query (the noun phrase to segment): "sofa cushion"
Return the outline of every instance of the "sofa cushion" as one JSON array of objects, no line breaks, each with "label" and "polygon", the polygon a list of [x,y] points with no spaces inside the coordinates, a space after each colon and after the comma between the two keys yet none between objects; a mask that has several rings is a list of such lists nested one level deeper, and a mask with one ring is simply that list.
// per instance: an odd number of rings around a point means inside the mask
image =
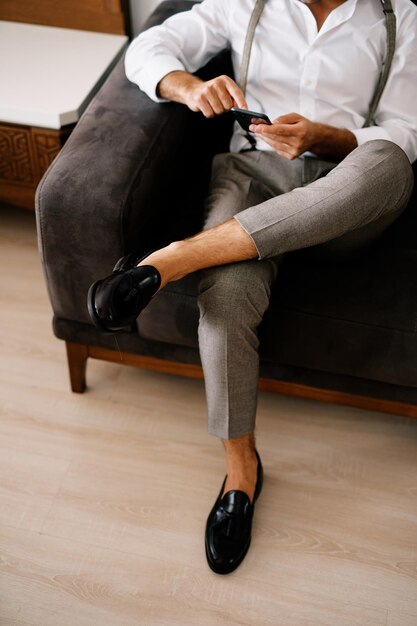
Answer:
[{"label": "sofa cushion", "polygon": [[[274,286],[270,305],[259,331],[261,343],[261,356],[264,361],[293,365],[319,371],[337,373],[395,384],[417,387],[417,290],[411,289],[417,270],[417,251],[395,249],[381,250],[368,256],[345,264],[339,263],[335,265],[300,262],[295,255],[288,255]],[[138,320],[139,333],[143,338],[189,347],[198,348],[197,330],[199,313],[197,303],[198,273],[167,285],[143,312]]]}]

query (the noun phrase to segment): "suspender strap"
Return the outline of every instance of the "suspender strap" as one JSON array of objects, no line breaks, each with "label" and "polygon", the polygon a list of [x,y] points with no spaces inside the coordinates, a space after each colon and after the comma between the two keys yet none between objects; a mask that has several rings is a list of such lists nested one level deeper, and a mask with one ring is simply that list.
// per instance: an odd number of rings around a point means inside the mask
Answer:
[{"label": "suspender strap", "polygon": [[246,35],[242,57],[240,77],[240,82],[239,86],[244,94],[246,90],[249,63],[251,52],[252,44],[256,28],[265,5],[266,0],[256,0],[255,6],[251,15]]},{"label": "suspender strap", "polygon": [[[369,126],[372,122],[384,89],[387,82],[395,50],[396,36],[396,18],[392,7],[391,0],[381,0],[385,16],[387,35],[387,53],[379,79],[370,104],[368,114],[363,127]],[[239,86],[244,94],[246,90],[247,78],[252,44],[256,28],[267,0],[256,0],[255,5],[249,23],[246,35],[243,52],[240,73],[240,79]],[[247,137],[253,139],[248,133]]]},{"label": "suspender strap", "polygon": [[363,126],[364,127],[368,127],[373,121],[374,116],[387,81],[395,50],[396,38],[396,17],[392,8],[391,0],[381,0],[386,21],[387,39],[387,53],[381,72],[378,83],[371,101],[368,114]]}]

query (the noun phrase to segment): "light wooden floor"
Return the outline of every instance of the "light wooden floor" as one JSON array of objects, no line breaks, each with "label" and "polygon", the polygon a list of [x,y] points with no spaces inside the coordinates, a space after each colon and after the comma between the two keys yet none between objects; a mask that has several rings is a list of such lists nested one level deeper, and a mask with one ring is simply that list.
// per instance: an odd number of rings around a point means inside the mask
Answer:
[{"label": "light wooden floor", "polygon": [[82,396],[70,393],[63,345],[51,333],[51,312],[37,255],[34,215],[0,206],[0,600],[0,626],[197,626],[201,625],[254,626],[417,626],[417,420],[331,406],[264,393],[259,399],[258,442],[266,473],[264,489],[256,508],[252,546],[242,566],[230,577],[215,576],[206,565],[203,540],[205,522],[224,475],[223,455],[218,440],[207,436],[203,383],[95,361],[88,363],[89,390]]}]

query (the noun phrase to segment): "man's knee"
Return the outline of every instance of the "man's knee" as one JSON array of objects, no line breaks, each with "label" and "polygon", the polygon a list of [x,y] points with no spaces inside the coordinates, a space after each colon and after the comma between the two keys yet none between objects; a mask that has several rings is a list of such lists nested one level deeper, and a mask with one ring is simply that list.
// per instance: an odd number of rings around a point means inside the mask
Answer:
[{"label": "man's knee", "polygon": [[[384,212],[397,212],[405,208],[412,191],[414,182],[414,177],[411,165],[405,152],[394,142],[383,139],[376,139],[364,143],[350,153],[340,165],[340,172],[343,177],[346,171],[357,180],[357,189],[380,198],[380,205],[386,207]],[[338,176],[338,167],[330,172],[329,177]]]},{"label": "man's knee", "polygon": [[362,154],[369,159],[370,165],[374,161],[385,168],[389,180],[396,182],[402,182],[408,186],[413,183],[413,174],[410,162],[405,152],[395,143],[391,141],[383,139],[376,139],[361,144],[352,154],[356,152]]},{"label": "man's knee", "polygon": [[198,301],[200,310],[200,319],[209,316],[227,323],[235,324],[244,319],[251,319],[255,324],[259,322],[269,303],[270,287],[276,276],[276,262],[271,261],[251,261],[226,265],[208,269],[204,271],[200,280]]}]

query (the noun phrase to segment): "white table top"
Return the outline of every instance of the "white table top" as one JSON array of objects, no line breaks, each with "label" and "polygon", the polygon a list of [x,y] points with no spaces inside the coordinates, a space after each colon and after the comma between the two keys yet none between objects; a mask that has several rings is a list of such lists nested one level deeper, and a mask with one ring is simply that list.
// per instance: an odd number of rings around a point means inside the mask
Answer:
[{"label": "white table top", "polygon": [[105,79],[128,40],[126,36],[11,22],[0,21],[0,121],[58,129],[67,124],[76,122],[91,98]]}]

